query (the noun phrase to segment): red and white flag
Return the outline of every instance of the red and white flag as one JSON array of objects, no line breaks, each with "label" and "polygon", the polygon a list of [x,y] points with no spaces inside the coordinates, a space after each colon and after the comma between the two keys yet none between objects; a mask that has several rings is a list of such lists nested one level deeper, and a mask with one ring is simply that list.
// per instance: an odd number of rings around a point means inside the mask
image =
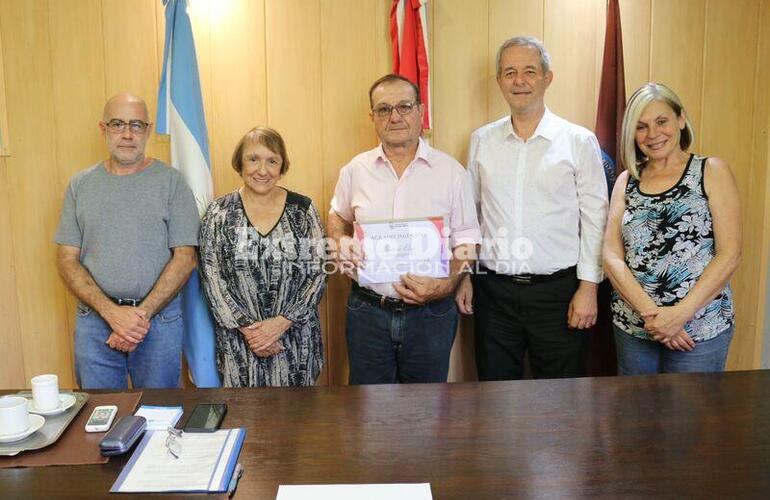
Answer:
[{"label": "red and white flag", "polygon": [[390,31],[392,44],[393,64],[393,73],[403,76],[419,87],[422,102],[426,110],[423,121],[423,129],[431,129],[430,87],[426,7],[427,0],[392,0],[390,15]]}]

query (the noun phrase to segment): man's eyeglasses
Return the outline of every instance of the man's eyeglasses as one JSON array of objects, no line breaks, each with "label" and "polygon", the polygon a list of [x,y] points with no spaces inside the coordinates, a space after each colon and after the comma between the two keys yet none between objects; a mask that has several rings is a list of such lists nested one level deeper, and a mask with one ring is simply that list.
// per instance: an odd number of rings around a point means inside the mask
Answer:
[{"label": "man's eyeglasses", "polygon": [[183,431],[172,427],[168,427],[167,430],[168,434],[165,441],[165,445],[168,454],[177,459],[181,456],[182,450],[182,445],[181,440],[183,435]]},{"label": "man's eyeglasses", "polygon": [[379,104],[371,110],[380,118],[389,118],[395,108],[399,115],[404,116],[410,114],[414,109],[418,103],[410,101],[403,101],[393,106],[386,104]]},{"label": "man's eyeglasses", "polygon": [[118,119],[112,119],[104,125],[110,133],[120,133],[124,131],[127,125],[132,133],[141,134],[145,132],[149,126],[149,124],[140,120],[131,120],[128,122]]}]

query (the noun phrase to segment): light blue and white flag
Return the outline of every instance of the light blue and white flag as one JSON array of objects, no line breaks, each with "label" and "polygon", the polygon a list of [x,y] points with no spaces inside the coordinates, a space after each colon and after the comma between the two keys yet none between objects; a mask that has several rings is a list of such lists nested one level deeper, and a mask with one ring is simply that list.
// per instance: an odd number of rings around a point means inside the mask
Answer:
[{"label": "light blue and white flag", "polygon": [[[158,133],[171,135],[171,164],[180,171],[193,192],[201,217],[213,196],[213,192],[207,132],[201,94],[196,54],[187,0],[161,0],[165,7],[166,30],[165,35],[164,64],[159,90],[156,129]],[[201,289],[198,273],[194,272],[182,292],[182,303],[185,326],[184,351],[195,385],[199,387],[219,387],[221,383],[216,370],[213,321]]]}]

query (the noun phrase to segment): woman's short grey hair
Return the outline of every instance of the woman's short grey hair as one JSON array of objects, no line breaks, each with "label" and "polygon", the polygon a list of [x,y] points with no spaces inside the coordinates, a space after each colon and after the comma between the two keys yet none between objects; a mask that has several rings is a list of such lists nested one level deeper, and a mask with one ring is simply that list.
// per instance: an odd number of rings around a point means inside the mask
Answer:
[{"label": "woman's short grey hair", "polygon": [[635,137],[637,124],[646,107],[652,102],[657,101],[666,103],[674,112],[678,118],[684,114],[685,120],[685,128],[681,131],[680,148],[686,152],[695,139],[694,129],[684,109],[682,102],[675,92],[665,85],[658,83],[647,83],[640,88],[629,98],[623,120],[621,132],[621,155],[624,166],[634,178],[640,179],[640,168],[647,160],[636,143]]},{"label": "woman's short grey hair", "polygon": [[500,77],[502,72],[501,61],[502,55],[506,49],[515,46],[520,46],[529,47],[537,50],[539,55],[541,68],[544,73],[550,71],[551,65],[550,55],[541,41],[535,37],[525,36],[516,36],[505,41],[498,50],[496,58],[496,65],[497,77]]}]

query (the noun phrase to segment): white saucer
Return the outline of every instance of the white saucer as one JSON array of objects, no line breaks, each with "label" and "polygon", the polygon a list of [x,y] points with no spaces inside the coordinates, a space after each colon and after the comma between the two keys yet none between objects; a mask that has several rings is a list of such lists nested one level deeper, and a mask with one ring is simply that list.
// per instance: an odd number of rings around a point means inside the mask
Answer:
[{"label": "white saucer", "polygon": [[41,428],[45,422],[45,418],[39,415],[31,414],[29,416],[29,427],[23,432],[10,435],[0,435],[0,443],[9,443],[19,441],[29,436]]},{"label": "white saucer", "polygon": [[28,400],[28,409],[30,413],[46,416],[54,416],[62,413],[74,405],[76,401],[75,395],[70,394],[60,394],[60,403],[59,407],[49,410],[42,411],[35,408],[34,402],[33,398]]}]

